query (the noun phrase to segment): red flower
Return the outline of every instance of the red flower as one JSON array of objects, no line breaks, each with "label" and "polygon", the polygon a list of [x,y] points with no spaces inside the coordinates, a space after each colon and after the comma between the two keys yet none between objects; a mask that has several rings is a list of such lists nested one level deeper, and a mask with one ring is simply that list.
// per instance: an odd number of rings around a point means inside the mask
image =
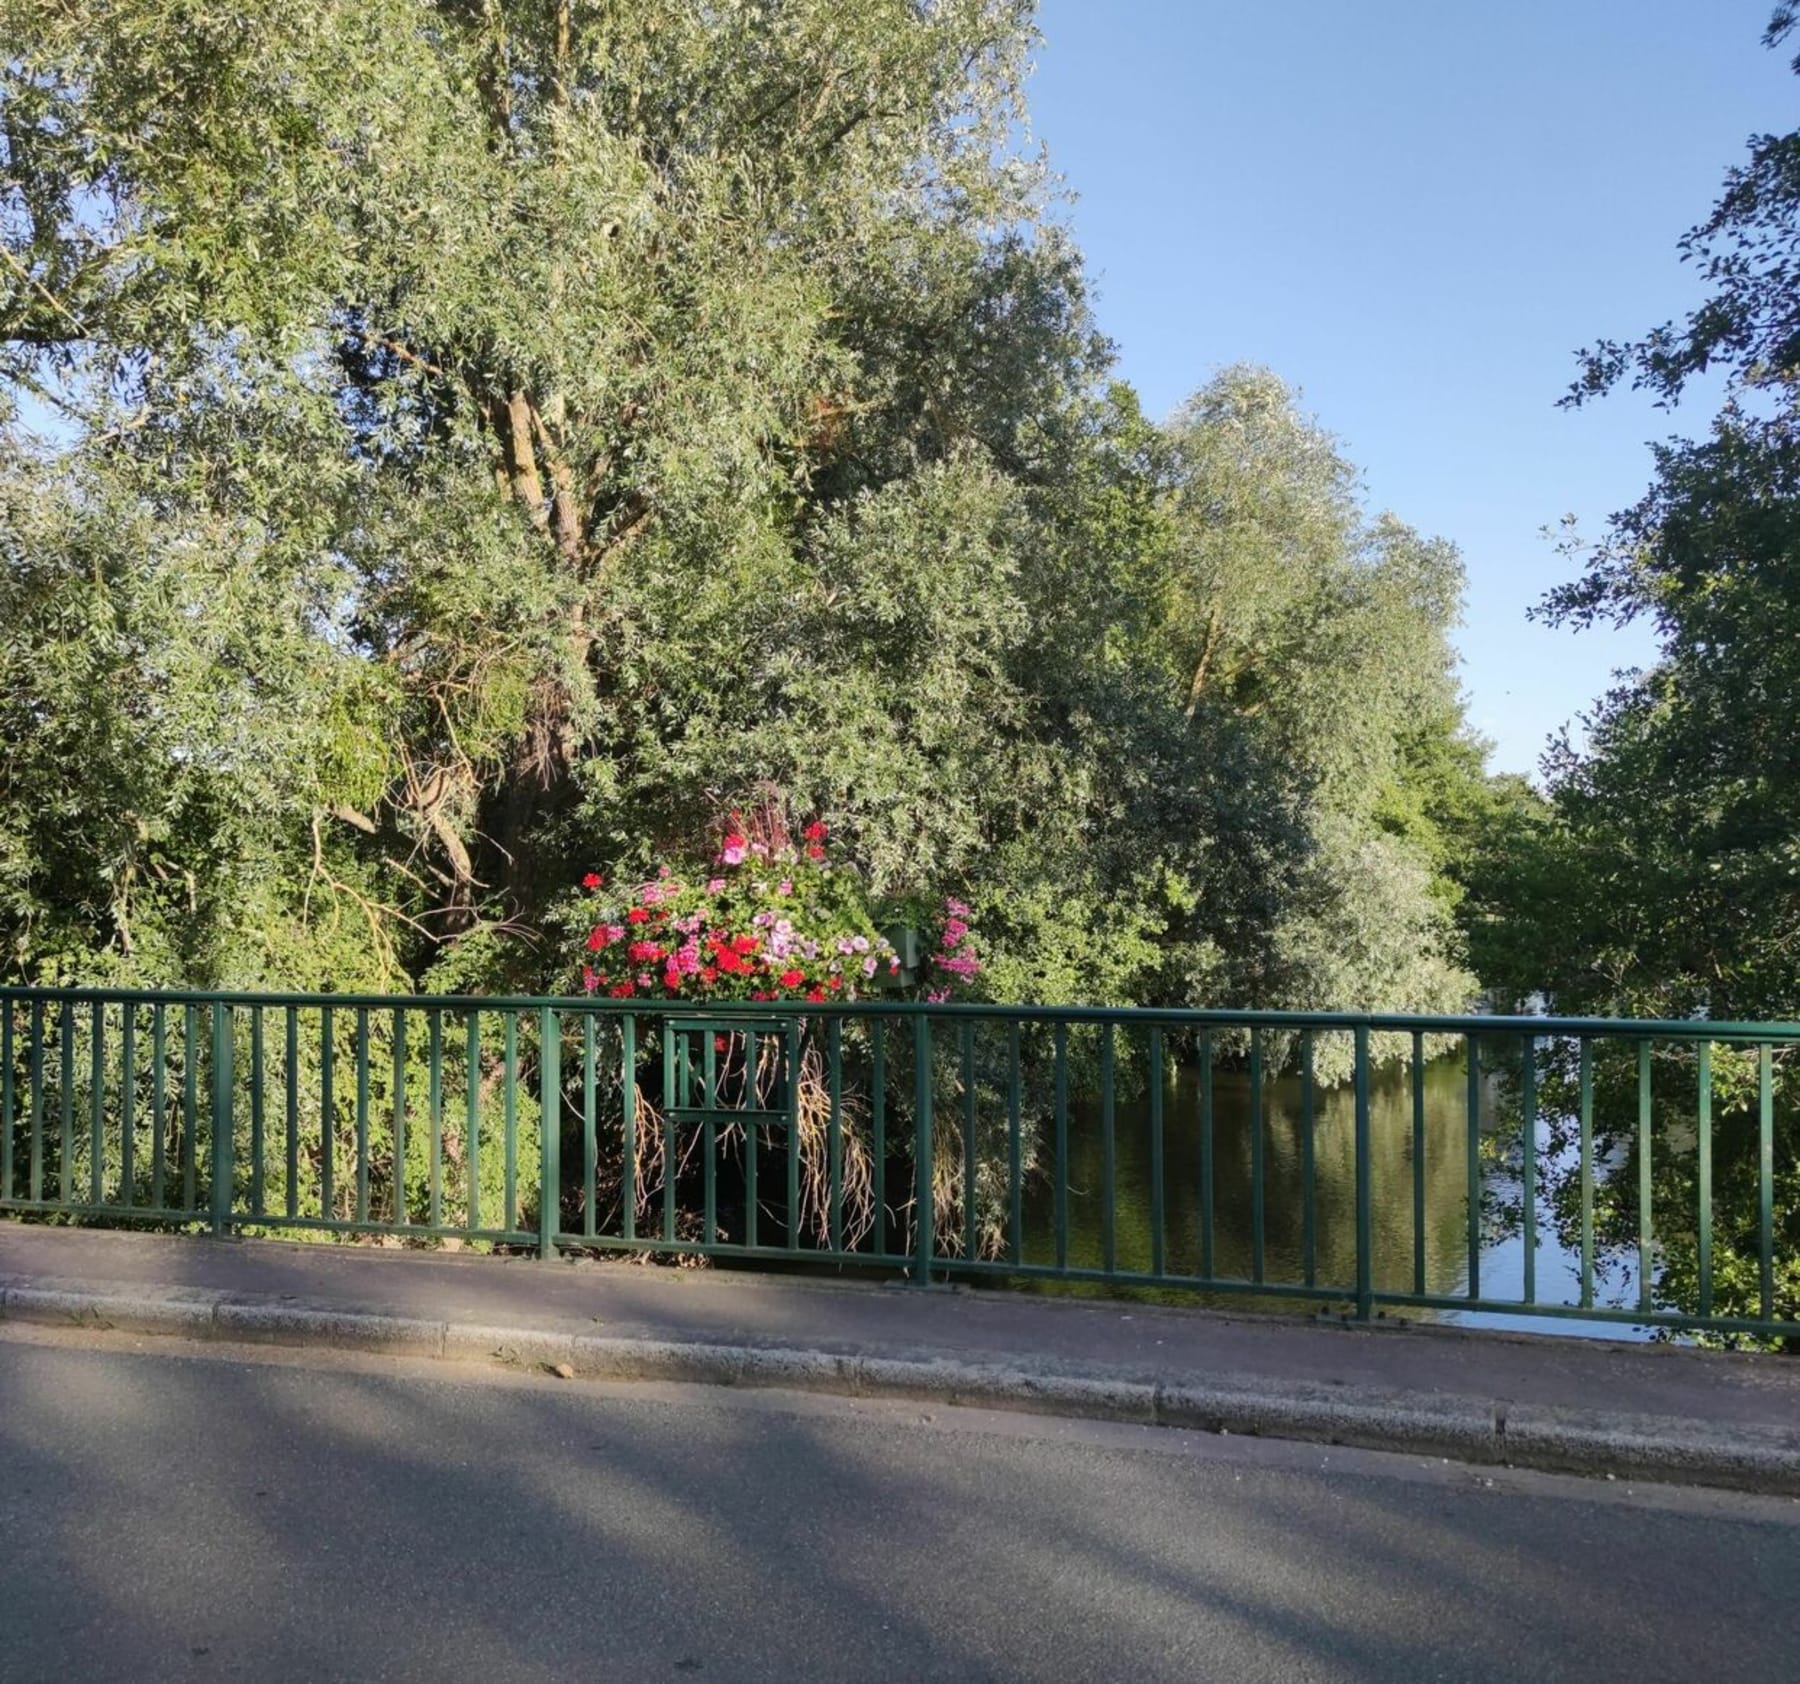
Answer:
[{"label": "red flower", "polygon": [[825,855],[825,850],[822,845],[815,842],[808,845],[806,852],[808,858],[815,861],[823,859]]},{"label": "red flower", "polygon": [[634,985],[629,979],[611,987],[609,991],[610,996],[614,998],[623,998],[630,997],[634,992]]},{"label": "red flower", "polygon": [[649,920],[651,914],[647,908],[633,906],[626,914],[628,922],[635,924],[641,924]]},{"label": "red flower", "polygon": [[582,884],[583,888],[590,891],[597,890],[603,886],[603,879],[598,873],[590,872],[583,877]]},{"label": "red flower", "polygon": [[665,987],[672,991],[678,991],[681,985],[682,974],[677,966],[671,964],[665,970],[663,977]]},{"label": "red flower", "polygon": [[806,827],[803,833],[805,840],[812,843],[818,843],[823,841],[827,834],[827,828],[822,821],[815,821]]},{"label": "red flower", "polygon": [[719,974],[717,966],[703,965],[699,973],[703,981],[708,984],[715,983]]},{"label": "red flower", "polygon": [[781,974],[779,979],[783,987],[792,988],[800,986],[805,980],[803,972],[797,969],[789,969]]},{"label": "red flower", "polygon": [[761,945],[759,938],[751,935],[739,935],[732,943],[732,949],[737,955],[746,957],[755,953]]},{"label": "red flower", "polygon": [[595,927],[590,933],[586,943],[588,951],[597,951],[606,945],[604,930],[600,927]]},{"label": "red flower", "polygon": [[592,993],[596,988],[600,979],[591,968],[583,968],[583,985],[586,992]]},{"label": "red flower", "polygon": [[663,956],[663,951],[658,943],[647,940],[641,940],[631,944],[628,951],[631,961],[645,963],[655,961]]},{"label": "red flower", "polygon": [[843,976],[834,974],[827,979],[827,986],[835,991],[843,987]]},{"label": "red flower", "polygon": [[721,947],[717,951],[718,969],[729,975],[739,974],[749,969],[731,948]]},{"label": "red flower", "polygon": [[816,986],[807,991],[806,998],[810,1003],[823,1003],[826,998],[825,990]]},{"label": "red flower", "polygon": [[776,997],[766,990],[755,990],[751,996],[752,1000],[760,1002],[769,1000]]},{"label": "red flower", "polygon": [[729,1050],[730,1041],[728,1035],[724,1033],[717,1033],[714,1038],[714,1048],[717,1053],[724,1054]]}]

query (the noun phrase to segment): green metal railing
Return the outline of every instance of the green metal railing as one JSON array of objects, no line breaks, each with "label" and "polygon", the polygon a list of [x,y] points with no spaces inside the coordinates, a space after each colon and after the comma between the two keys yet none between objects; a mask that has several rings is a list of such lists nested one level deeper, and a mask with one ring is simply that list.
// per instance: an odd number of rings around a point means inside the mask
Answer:
[{"label": "green metal railing", "polygon": [[[312,1230],[556,1249],[626,1250],[903,1271],[916,1281],[995,1278],[1343,1303],[1365,1320],[1382,1307],[1525,1314],[1797,1338],[1800,1326],[1777,1286],[1800,1253],[1799,1213],[1777,1201],[1777,1065],[1800,1050],[1800,1025],[871,1003],[761,1006],[523,998],[244,994],[0,988],[0,1209],[43,1216],[268,1232]],[[1512,1129],[1523,1288],[1515,1299],[1484,1290],[1499,1083]],[[1268,1093],[1284,1069],[1298,1072],[1298,1195],[1270,1204]],[[1556,1213],[1578,1259],[1578,1291],[1567,1302],[1539,1294],[1543,1176],[1553,1168],[1568,1194]],[[1371,1083],[1408,1085],[1407,1201],[1371,1148]],[[1602,1303],[1595,1282],[1626,1193],[1635,1204],[1637,1301]],[[1428,1277],[1427,1183],[1454,1187],[1459,1276],[1452,1290]],[[1636,1060],[1636,1113],[1623,1158],[1596,1145],[1597,1058],[1612,1092]],[[1667,1232],[1693,1239],[1692,1301],[1674,1309],[1651,1295]],[[1713,1171],[1722,1129],[1751,1194],[1721,1246]],[[1248,1256],[1226,1246],[1217,1203],[1225,1174],[1248,1179]],[[1467,1071],[1460,1116],[1427,1115],[1427,1076],[1453,1058]],[[1193,1071],[1198,1141],[1172,1139],[1167,1109],[1177,1069]],[[1374,1234],[1410,1224],[1410,1277],[1399,1283],[1376,1268]],[[1657,1209],[1655,1170],[1676,1158],[1693,1169],[1692,1209]],[[1544,1084],[1569,1095],[1561,1158],[1540,1163]],[[1218,1094],[1227,1081],[1249,1108],[1225,1163]],[[1320,1162],[1349,1154],[1352,1200],[1321,1200]],[[1273,1265],[1271,1227],[1300,1236],[1289,1269]],[[1145,1176],[1120,1193],[1122,1129]],[[1731,1307],[1720,1309],[1720,1259],[1733,1267]],[[1612,1231],[1597,1231],[1597,1190],[1611,1199]],[[1734,1073],[1724,1106],[1714,1076],[1721,1057]],[[1075,1244],[1071,1201],[1092,1221]],[[1782,1110],[1783,1174],[1795,1134]],[[1635,1158],[1635,1190],[1616,1177]]]}]

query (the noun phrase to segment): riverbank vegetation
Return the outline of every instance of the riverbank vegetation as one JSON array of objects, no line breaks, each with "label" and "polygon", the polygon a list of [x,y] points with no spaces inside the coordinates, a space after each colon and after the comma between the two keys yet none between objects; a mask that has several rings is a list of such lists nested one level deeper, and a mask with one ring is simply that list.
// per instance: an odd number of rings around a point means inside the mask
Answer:
[{"label": "riverbank vegetation", "polygon": [[1353,467],[1274,375],[1230,368],[1161,426],[1115,378],[1048,170],[1021,128],[1031,9],[1017,0],[598,7],[387,0],[307,7],[116,0],[83,11],[5,0],[0,308],[0,953],[16,979],[484,990],[560,985],[573,887],[588,869],[628,883],[657,858],[704,849],[719,815],[775,792],[794,821],[819,817],[882,901],[965,901],[984,939],[982,988],[998,998],[1451,1009],[1469,1001],[1444,818],[1485,799],[1480,755],[1463,728],[1448,640],[1461,593],[1454,550],[1362,505]]}]

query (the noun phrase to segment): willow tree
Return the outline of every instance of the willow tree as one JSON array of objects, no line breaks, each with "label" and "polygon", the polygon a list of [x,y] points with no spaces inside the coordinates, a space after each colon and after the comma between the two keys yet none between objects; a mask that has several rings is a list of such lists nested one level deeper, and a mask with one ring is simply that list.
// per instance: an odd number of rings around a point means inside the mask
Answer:
[{"label": "willow tree", "polygon": [[[685,738],[709,688],[703,651],[678,647],[706,621],[770,612],[769,584],[830,538],[830,508],[942,462],[971,477],[1023,469],[1025,422],[1074,382],[1091,350],[1072,252],[1042,221],[1042,172],[1011,149],[1029,8],[1004,0],[597,5],[398,0],[305,6],[118,0],[87,8],[6,0],[0,299],[10,463],[22,503],[53,482],[89,522],[96,502],[131,511],[112,533],[117,570],[161,588],[191,553],[261,581],[261,611],[286,603],[297,664],[339,670],[304,701],[262,684],[239,723],[248,759],[310,762],[265,799],[302,832],[287,895],[350,896],[412,967],[533,911],[590,839],[555,840],[585,797],[589,822],[672,822],[669,799],[622,814],[631,745]],[[128,798],[107,860],[120,933],[130,923],[127,883],[193,870]],[[191,751],[139,741],[152,781]],[[286,741],[303,719],[330,743]]]}]

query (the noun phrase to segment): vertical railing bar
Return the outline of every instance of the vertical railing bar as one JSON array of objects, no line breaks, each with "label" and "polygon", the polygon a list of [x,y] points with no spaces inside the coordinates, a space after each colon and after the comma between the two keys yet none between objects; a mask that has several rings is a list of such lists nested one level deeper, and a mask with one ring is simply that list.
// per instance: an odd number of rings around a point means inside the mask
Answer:
[{"label": "vertical railing bar", "polygon": [[321,1136],[319,1186],[320,1220],[336,1221],[335,1160],[336,1108],[334,1086],[336,1056],[335,1039],[335,1009],[328,1004],[320,1009],[320,1132]]},{"label": "vertical railing bar", "polygon": [[1759,1222],[1760,1246],[1759,1289],[1761,1320],[1772,1320],[1774,1299],[1773,1240],[1774,1228],[1773,1205],[1773,1084],[1772,1047],[1767,1043],[1759,1045],[1758,1084],[1759,1130],[1759,1183],[1760,1199]]},{"label": "vertical railing bar", "polygon": [[678,1144],[674,1110],[687,1098],[679,1086],[682,1070],[678,1043],[684,1038],[666,1018],[662,1027],[664,1057],[663,1106],[663,1206],[662,1237],[669,1242],[676,1238],[676,1188]]},{"label": "vertical railing bar", "polygon": [[1069,1162],[1067,1043],[1067,1024],[1059,1020],[1053,1028],[1054,1078],[1054,1122],[1056,1167],[1054,1193],[1055,1252],[1057,1269],[1067,1269],[1069,1261],[1068,1201],[1069,1197]]},{"label": "vertical railing bar", "polygon": [[1528,1034],[1523,1039],[1521,1079],[1521,1197],[1523,1220],[1523,1302],[1528,1306],[1536,1304],[1537,1219],[1536,1104],[1536,1038]]},{"label": "vertical railing bar", "polygon": [[703,1242],[709,1246],[717,1243],[717,1208],[716,1185],[717,1127],[712,1115],[718,1108],[718,1070],[716,1030],[704,1030],[703,1063],[704,1102],[708,1115],[703,1127],[702,1145],[704,1153],[703,1200]]},{"label": "vertical railing bar", "polygon": [[188,1004],[184,1009],[183,1122],[180,1157],[183,1193],[183,1212],[195,1213],[197,1204],[198,1064],[198,1023],[196,1005]]},{"label": "vertical railing bar", "polygon": [[1211,1030],[1201,1030],[1197,1049],[1200,1089],[1200,1214],[1201,1277],[1208,1280],[1216,1278],[1214,1177],[1214,1103],[1213,1048]]},{"label": "vertical railing bar", "polygon": [[1163,1030],[1153,1026],[1148,1035],[1150,1162],[1152,1220],[1151,1233],[1151,1273],[1159,1278],[1166,1272],[1166,1244],[1164,1107],[1166,1071]]},{"label": "vertical railing bar", "polygon": [[355,1016],[355,1221],[366,1224],[369,1220],[370,1152],[370,1068],[369,1013],[367,1008],[358,1007]]},{"label": "vertical railing bar", "polygon": [[1465,1036],[1467,1076],[1466,1105],[1466,1213],[1467,1295],[1470,1300],[1479,1300],[1481,1293],[1480,1281],[1482,1192],[1480,1155],[1481,1089],[1479,1041],[1471,1031]]},{"label": "vertical railing bar", "polygon": [[14,1174],[15,1090],[15,1003],[9,999],[0,1004],[0,1200],[12,1201],[15,1193]]},{"label": "vertical railing bar", "polygon": [[801,1213],[800,1198],[801,1131],[800,1126],[800,1099],[803,1025],[795,1020],[783,1040],[786,1112],[787,1118],[786,1191],[787,1247],[788,1252],[797,1252],[800,1244]]},{"label": "vertical railing bar", "polygon": [[935,1176],[932,1065],[932,1024],[928,1015],[920,1011],[914,1018],[914,1045],[913,1049],[915,1134],[914,1143],[914,1285],[929,1287],[935,1246],[934,1189]]},{"label": "vertical railing bar", "polygon": [[480,1015],[478,1009],[467,1012],[464,1028],[465,1096],[465,1127],[466,1221],[471,1232],[481,1229],[480,1168],[481,1081],[480,1072]]},{"label": "vertical railing bar", "polygon": [[166,1083],[166,1019],[164,1006],[159,1002],[151,1007],[152,1057],[151,1109],[153,1125],[151,1207],[160,1210],[165,1206],[166,1142],[168,1121]]},{"label": "vertical railing bar", "polygon": [[503,1212],[505,1232],[516,1233],[519,1227],[517,1192],[517,1152],[518,1012],[510,1009],[503,1014],[503,1156]]},{"label": "vertical railing bar", "polygon": [[876,1256],[889,1255],[886,1165],[885,1057],[888,1021],[880,1016],[868,1020],[871,1045],[871,1092],[870,1096],[874,1211],[873,1250]]},{"label": "vertical railing bar", "polygon": [[976,1107],[974,1042],[974,1023],[966,1020],[960,1030],[961,1083],[963,1092],[962,1119],[963,1158],[962,1197],[964,1220],[964,1257],[973,1260],[978,1254]]},{"label": "vertical railing bar", "polygon": [[28,1197],[33,1204],[42,1202],[43,1167],[44,1095],[46,1017],[43,1000],[33,998],[30,1017],[29,1088],[30,1130],[28,1176]]},{"label": "vertical railing bar", "polygon": [[235,1011],[223,1001],[215,1001],[212,1008],[210,1138],[209,1205],[213,1237],[222,1237],[228,1230],[234,1210],[234,1176],[233,1159],[235,1111],[235,1090],[233,1064],[235,1041]]},{"label": "vertical railing bar", "polygon": [[598,1096],[597,1023],[593,1011],[586,1011],[582,1017],[583,1147],[582,1173],[583,1231],[585,1237],[594,1238],[597,1232],[597,1116]]},{"label": "vertical railing bar", "polygon": [[97,1206],[105,1202],[105,1145],[104,1136],[105,1114],[105,1002],[97,1000],[92,1004],[90,1016],[89,1105],[89,1203]]},{"label": "vertical railing bar", "polygon": [[539,1029],[539,1118],[540,1160],[538,1182],[538,1235],[540,1260],[549,1261],[555,1258],[561,1211],[561,1171],[560,1160],[562,1109],[561,1054],[562,1031],[561,1014],[551,1005],[541,1010]]},{"label": "vertical railing bar", "polygon": [[1703,1041],[1698,1049],[1697,1181],[1698,1229],[1698,1312],[1702,1317],[1713,1314],[1712,1181],[1712,1043]]},{"label": "vertical railing bar", "polygon": [[434,1008],[427,1015],[428,1049],[428,1222],[433,1231],[443,1227],[442,1188],[443,1124],[443,1012]]},{"label": "vertical railing bar", "polygon": [[1411,1090],[1412,1112],[1411,1150],[1412,1194],[1413,1287],[1415,1295],[1422,1296],[1427,1292],[1425,1185],[1426,1167],[1424,1063],[1423,1033],[1415,1029],[1411,1043]]},{"label": "vertical railing bar", "polygon": [[393,1014],[392,1035],[392,1081],[393,1165],[392,1178],[393,1218],[396,1226],[405,1227],[410,1221],[406,1190],[407,1103],[406,1048],[406,1008],[396,1007]]},{"label": "vertical railing bar", "polygon": [[[745,1029],[744,1099],[744,1239],[747,1246],[754,1248],[759,1242],[758,1148],[761,1125],[758,1118],[760,1099],[758,1088],[759,1060],[758,1038],[753,1027]],[[879,1137],[879,1076],[876,1097]],[[877,1068],[879,1072],[880,1038],[877,1032]],[[882,1167],[878,1160],[876,1174],[881,1175]]]},{"label": "vertical railing bar", "polygon": [[262,1005],[252,1005],[251,1010],[251,1190],[251,1212],[258,1217],[264,1216],[265,1196],[264,1152],[265,1148],[265,1102],[264,1091],[265,1073],[264,1014]]},{"label": "vertical railing bar", "polygon": [[1023,1245],[1022,1081],[1021,1025],[1015,1017],[1008,1024],[1008,1256],[1015,1267],[1022,1259]]},{"label": "vertical railing bar", "polygon": [[1594,1262],[1593,1049],[1591,1041],[1584,1037],[1579,1044],[1579,1158],[1578,1166],[1580,1207],[1580,1302],[1582,1308],[1592,1308],[1594,1299]]},{"label": "vertical railing bar", "polygon": [[1265,1141],[1263,1043],[1260,1029],[1252,1027],[1250,1041],[1250,1093],[1249,1114],[1252,1185],[1252,1281],[1258,1285],[1265,1282],[1266,1251]]},{"label": "vertical railing bar", "polygon": [[1367,1321],[1372,1317],[1373,1296],[1370,1080],[1370,1033],[1367,1024],[1358,1024],[1354,1030],[1355,1172],[1356,1180],[1356,1315],[1358,1320]]},{"label": "vertical railing bar", "polygon": [[1102,1241],[1104,1269],[1109,1275],[1117,1271],[1116,1232],[1115,1027],[1110,1021],[1103,1026],[1101,1053],[1102,1117]]},{"label": "vertical railing bar", "polygon": [[1653,1199],[1653,1108],[1651,1047],[1647,1039],[1640,1039],[1638,1046],[1638,1116],[1637,1123],[1638,1187],[1638,1299],[1640,1311],[1652,1310]]},{"label": "vertical railing bar", "polygon": [[622,1019],[620,1039],[622,1113],[622,1177],[621,1210],[622,1237],[627,1241],[636,1240],[637,1176],[637,1143],[636,1018],[628,1014]]},{"label": "vertical railing bar", "polygon": [[1317,1214],[1315,1053],[1314,1032],[1308,1028],[1301,1035],[1301,1137],[1302,1159],[1302,1261],[1304,1286],[1311,1287],[1317,1285]]},{"label": "vertical railing bar", "polygon": [[290,1004],[285,1010],[284,1061],[285,1097],[286,1159],[285,1212],[290,1219],[298,1216],[299,1127],[298,1122],[299,1099],[298,1076],[298,1009]]},{"label": "vertical railing bar", "polygon": [[828,1092],[829,1241],[831,1252],[836,1253],[843,1251],[844,1166],[842,1068],[842,1018],[832,1017],[827,1026]]},{"label": "vertical railing bar", "polygon": [[[136,1034],[137,1004],[131,1001],[121,1002],[121,1148],[120,1193],[122,1203],[128,1208],[135,1207],[137,1076]],[[10,1175],[3,1181],[10,1197]],[[5,1010],[9,1026],[11,1013],[9,1005]]]},{"label": "vertical railing bar", "polygon": [[59,1047],[61,1146],[58,1186],[60,1203],[72,1205],[79,1201],[74,1181],[75,1160],[74,1111],[75,1085],[75,1008],[72,1001],[65,1001],[60,1014]]}]

